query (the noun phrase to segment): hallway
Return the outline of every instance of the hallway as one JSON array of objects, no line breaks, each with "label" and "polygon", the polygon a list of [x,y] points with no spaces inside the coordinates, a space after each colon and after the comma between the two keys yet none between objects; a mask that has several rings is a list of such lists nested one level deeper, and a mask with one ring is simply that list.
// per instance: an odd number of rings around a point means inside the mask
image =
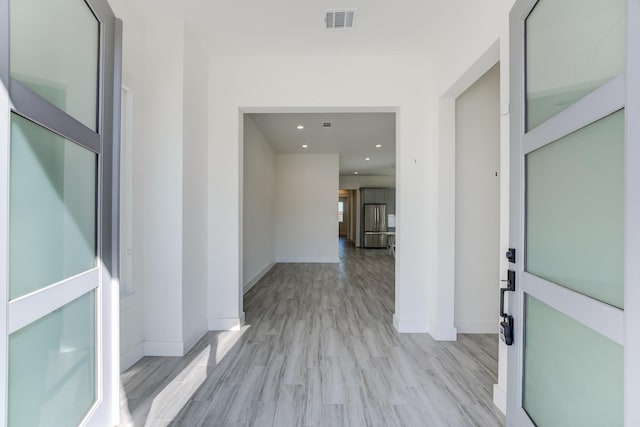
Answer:
[{"label": "hallway", "polygon": [[394,260],[383,250],[361,250],[340,241],[340,264],[277,264],[245,297],[246,325],[238,332],[210,332],[183,358],[146,357],[120,376],[127,401],[122,402],[122,425],[245,426],[504,426],[504,418],[492,403],[491,387],[497,382],[497,362],[498,344],[496,335],[460,335],[457,342],[436,342],[425,334],[398,334],[392,326],[394,303]]}]

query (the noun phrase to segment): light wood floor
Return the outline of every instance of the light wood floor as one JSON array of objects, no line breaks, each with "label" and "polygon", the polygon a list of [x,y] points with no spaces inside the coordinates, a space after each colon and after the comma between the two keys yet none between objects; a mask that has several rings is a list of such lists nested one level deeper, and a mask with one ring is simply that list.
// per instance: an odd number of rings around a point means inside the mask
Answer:
[{"label": "light wood floor", "polygon": [[392,325],[394,302],[394,260],[383,250],[359,250],[341,242],[341,264],[278,264],[245,297],[246,326],[239,332],[209,333],[183,358],[146,357],[121,376],[126,399],[122,403],[122,425],[137,426],[328,426],[503,426],[504,418],[492,403],[491,387],[497,382],[497,337],[493,335],[460,335],[457,342],[437,342],[423,334],[397,334]]}]

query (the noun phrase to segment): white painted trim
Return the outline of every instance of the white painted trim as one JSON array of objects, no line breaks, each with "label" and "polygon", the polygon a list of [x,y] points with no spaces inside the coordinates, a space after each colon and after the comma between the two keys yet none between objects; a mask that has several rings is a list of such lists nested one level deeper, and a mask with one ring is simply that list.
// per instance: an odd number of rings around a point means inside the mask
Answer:
[{"label": "white painted trim", "polygon": [[527,154],[582,128],[592,123],[596,120],[607,116],[623,108],[625,103],[625,75],[620,75],[606,83],[594,91],[565,109],[529,132],[523,135],[522,140],[524,154]]},{"label": "white painted trim", "polygon": [[493,402],[496,407],[504,414],[506,414],[507,398],[505,390],[498,385],[500,384],[493,384]]},{"label": "white painted trim", "polygon": [[241,318],[208,318],[208,330],[213,331],[239,331],[244,323],[244,314],[243,312]]},{"label": "white painted trim", "polygon": [[333,107],[299,107],[301,106],[267,107],[246,106],[238,108],[241,114],[275,113],[287,114],[304,113],[399,113],[399,107],[395,106],[363,107],[351,107],[347,106]]},{"label": "white painted trim", "polygon": [[[402,127],[400,106],[355,107],[351,106],[329,107],[307,107],[283,106],[279,107],[249,106],[239,106],[238,111],[238,138],[237,142],[238,176],[237,188],[238,204],[238,261],[237,269],[238,273],[237,290],[239,312],[243,313],[241,319],[228,319],[208,318],[209,330],[238,330],[244,323],[243,300],[243,261],[244,240],[243,219],[243,191],[244,169],[243,161],[244,149],[244,115],[262,113],[394,113],[396,118],[396,158],[400,158],[402,140],[400,136]],[[399,161],[396,166],[396,241],[400,242],[403,231],[402,224],[402,198],[400,174],[403,165]],[[395,257],[396,267],[395,272],[396,296],[398,296],[398,289],[404,287],[403,282],[399,280],[400,275],[402,255],[400,250]],[[310,261],[299,260],[285,261],[276,260],[276,263],[322,263],[339,264],[339,257],[334,259]],[[397,298],[395,305],[397,310],[399,305]],[[211,245],[211,236],[209,236],[209,245]],[[231,324],[233,327],[225,327]]]},{"label": "white painted trim", "polygon": [[334,263],[339,263],[339,258],[301,258],[285,257],[283,258],[277,258],[276,263],[329,263],[327,264]]},{"label": "white painted trim", "polygon": [[469,334],[497,334],[499,327],[499,320],[478,320],[476,321],[457,321],[455,324],[458,333]]},{"label": "white painted trim", "polygon": [[461,95],[475,83],[480,78],[495,65],[500,61],[500,39],[496,39],[488,48],[485,52],[472,63],[466,71],[464,71],[451,87],[440,97],[444,99],[454,100]]},{"label": "white painted trim", "polygon": [[[516,271],[516,283],[522,278],[524,255],[523,247],[524,233],[522,229],[524,210],[521,184],[524,178],[524,169],[521,139],[524,132],[524,104],[523,100],[524,88],[524,20],[535,4],[537,0],[518,0],[512,8],[509,18],[509,92],[510,100],[509,107],[510,113],[509,117],[510,155],[509,162],[510,166],[509,247],[517,249],[517,263],[508,266]],[[531,424],[530,418],[522,415],[522,392],[521,381],[523,344],[522,340],[524,323],[522,317],[523,293],[516,284],[516,292],[508,297],[508,313],[514,316],[514,344],[508,347],[507,367],[507,426],[517,426]]]},{"label": "white painted trim", "polygon": [[206,335],[208,331],[203,329],[193,334],[187,339],[183,341],[183,353],[186,354],[190,349],[194,347],[196,343]]},{"label": "white painted trim", "polygon": [[243,294],[245,294],[259,282],[259,280],[263,278],[276,264],[275,262],[272,262],[267,265],[253,278],[246,283],[243,288]]},{"label": "white painted trim", "polygon": [[[42,289],[9,302],[8,309],[8,333],[10,334],[18,330],[34,321],[43,317],[99,286],[99,277],[100,271],[98,267],[91,270]],[[96,294],[96,300],[99,301],[98,294]]]},{"label": "white painted trim", "polygon": [[429,333],[431,327],[429,322],[422,320],[416,320],[400,319],[395,313],[393,316],[393,324],[395,329],[400,333]]},{"label": "white painted trim", "polygon": [[[4,290],[0,293],[2,300],[0,304],[0,342],[0,424],[5,423],[7,419],[8,383],[8,327],[7,323],[8,303],[8,261],[9,193],[9,166],[10,150],[9,152],[11,106],[8,91],[2,79],[0,79],[0,290]],[[6,9],[0,6],[0,13],[4,13],[8,8],[8,2],[4,2]],[[8,52],[0,52],[0,55],[5,55],[8,60]],[[0,20],[8,23],[8,18]],[[0,75],[6,70],[0,69]]]},{"label": "white painted trim", "polygon": [[144,349],[144,355],[148,356],[181,357],[185,354],[183,353],[184,343],[181,341],[144,341],[143,345]]},{"label": "white painted trim", "polygon": [[144,357],[145,353],[144,348],[144,343],[140,342],[134,346],[130,349],[124,352],[120,356],[120,372],[124,372]]},{"label": "white painted trim", "polygon": [[[122,84],[120,89],[121,99],[120,160],[119,168],[120,176],[120,203],[119,207],[120,221],[120,239],[118,251],[119,260],[119,299],[129,299],[136,291],[133,279],[133,216],[133,149],[134,133],[133,129],[134,117],[134,92],[127,86]],[[127,250],[131,252],[128,256],[124,254]]]},{"label": "white painted trim", "polygon": [[639,426],[640,424],[640,390],[640,265],[637,261],[640,255],[640,194],[638,187],[640,180],[640,170],[637,166],[640,162],[640,50],[638,46],[640,38],[640,0],[628,0],[627,5],[627,65],[626,74],[627,82],[625,121],[626,131],[625,154],[625,180],[627,184],[625,190],[625,313],[624,383],[625,401],[625,426]]},{"label": "white painted trim", "polygon": [[[446,184],[445,190],[440,189],[438,196],[438,213],[439,221],[437,231],[437,243],[439,256],[437,282],[437,318],[432,320],[440,327],[434,327],[430,334],[436,339],[445,341],[456,340],[457,333],[455,325],[455,271],[456,267],[455,246],[455,234],[456,230],[455,217],[456,141],[456,98],[460,96],[500,61],[501,40],[497,37],[487,48],[456,80],[440,97],[438,105],[438,125],[439,129],[438,160],[438,181],[441,187]],[[509,143],[501,139],[501,145]],[[505,197],[501,192],[501,198]]]},{"label": "white painted trim", "polygon": [[624,311],[612,306],[543,279],[523,271],[522,278],[522,287],[524,292],[538,299],[548,305],[623,346],[624,344]]},{"label": "white painted trim", "polygon": [[435,341],[457,341],[457,336],[458,332],[455,327],[450,327],[441,325],[432,327],[429,333]]}]

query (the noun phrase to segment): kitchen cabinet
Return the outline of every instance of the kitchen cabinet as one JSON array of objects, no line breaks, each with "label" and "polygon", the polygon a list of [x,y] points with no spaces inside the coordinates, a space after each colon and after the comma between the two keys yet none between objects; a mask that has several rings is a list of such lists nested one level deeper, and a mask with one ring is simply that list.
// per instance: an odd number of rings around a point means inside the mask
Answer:
[{"label": "kitchen cabinet", "polygon": [[386,204],[387,202],[387,191],[389,190],[383,189],[375,189],[377,190],[373,190],[375,197],[376,203]]},{"label": "kitchen cabinet", "polygon": [[396,214],[396,190],[391,188],[360,188],[360,196],[361,204],[360,206],[361,216],[360,228],[361,232],[361,244],[364,248],[364,204],[386,204],[386,214]]},{"label": "kitchen cabinet", "polygon": [[388,213],[393,214],[397,213],[396,212],[396,193],[395,189],[391,189],[386,191],[386,199],[387,209]]},{"label": "kitchen cabinet", "polygon": [[396,193],[395,189],[381,188],[361,188],[361,197],[362,205],[367,204],[387,204],[387,213],[395,214],[395,208],[396,204],[395,201]]},{"label": "kitchen cabinet", "polygon": [[361,192],[362,197],[361,198],[363,204],[378,203],[376,200],[376,193],[374,189],[362,189]]}]

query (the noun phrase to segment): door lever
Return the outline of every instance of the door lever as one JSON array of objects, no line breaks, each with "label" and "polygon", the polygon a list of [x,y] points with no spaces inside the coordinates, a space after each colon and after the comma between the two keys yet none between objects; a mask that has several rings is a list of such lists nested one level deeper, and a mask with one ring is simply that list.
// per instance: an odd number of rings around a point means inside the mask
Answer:
[{"label": "door lever", "polygon": [[500,325],[500,338],[507,346],[512,345],[513,341],[513,325],[514,321],[512,316],[506,313],[504,307],[504,294],[507,292],[511,292],[515,291],[515,287],[516,275],[514,270],[508,270],[507,280],[500,280],[503,282],[507,282],[507,288],[500,288],[500,317],[504,318]]},{"label": "door lever", "polygon": [[511,292],[515,291],[515,270],[508,270],[508,276],[507,280],[501,280],[501,282],[507,282],[507,288],[500,288],[500,316],[505,318],[509,315],[505,313],[504,306],[504,296],[505,292]]}]

